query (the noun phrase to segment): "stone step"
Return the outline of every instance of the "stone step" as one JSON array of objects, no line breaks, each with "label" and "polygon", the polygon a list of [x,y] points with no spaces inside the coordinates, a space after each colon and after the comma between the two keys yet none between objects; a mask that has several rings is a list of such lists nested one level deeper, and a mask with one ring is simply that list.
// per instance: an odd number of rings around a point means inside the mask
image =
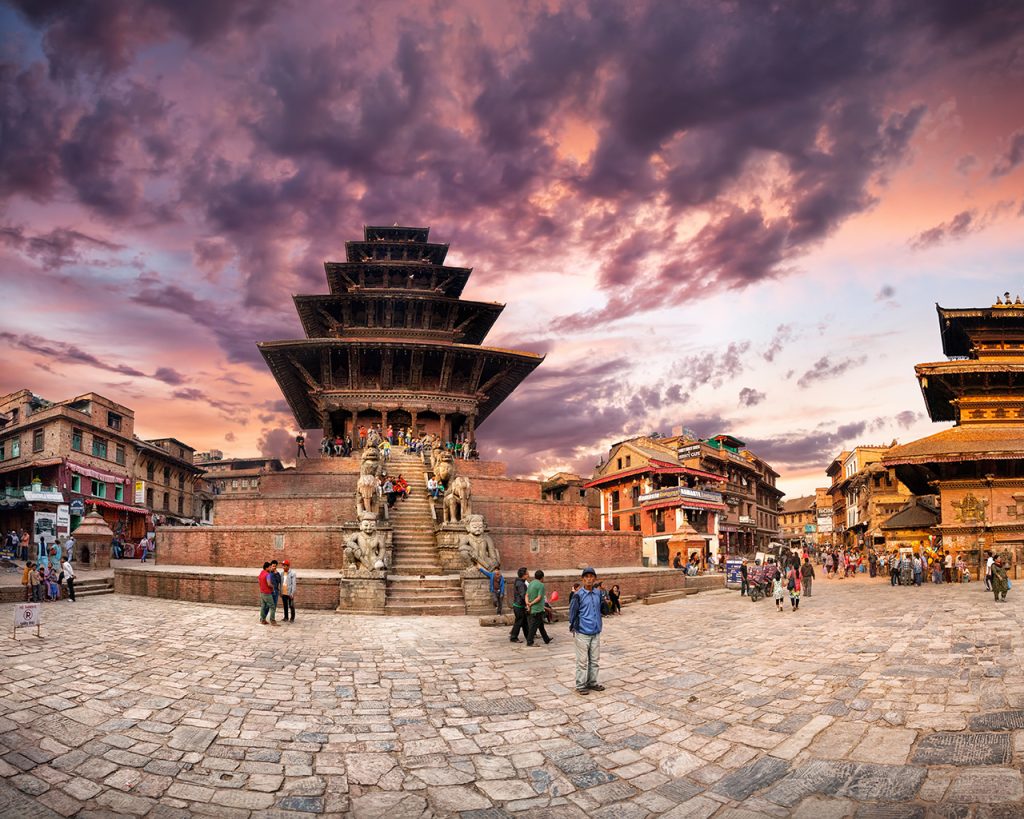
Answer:
[{"label": "stone step", "polygon": [[456,575],[435,574],[429,575],[422,579],[416,578],[396,578],[390,575],[387,576],[387,583],[409,587],[423,586],[428,587],[442,587],[449,588],[461,591],[462,587],[462,578]]},{"label": "stone step", "polygon": [[385,606],[385,614],[392,616],[457,616],[466,614],[466,606],[460,602],[454,602],[449,604],[439,603],[413,604],[395,604],[389,601]]},{"label": "stone step", "polygon": [[462,599],[450,589],[410,589],[406,590],[396,589],[387,589],[387,602],[414,602],[421,601],[425,602],[462,603]]},{"label": "stone step", "polygon": [[442,568],[438,565],[420,565],[408,564],[410,565],[394,566],[390,567],[389,571],[395,575],[402,575],[410,577],[422,577],[440,573]]},{"label": "stone step", "polygon": [[684,598],[698,593],[698,589],[688,588],[684,589],[676,589],[654,592],[642,599],[645,605],[655,604]]},{"label": "stone step", "polygon": [[114,588],[105,586],[85,589],[79,589],[76,583],[75,591],[76,597],[83,597],[100,595],[113,594],[115,593]]}]

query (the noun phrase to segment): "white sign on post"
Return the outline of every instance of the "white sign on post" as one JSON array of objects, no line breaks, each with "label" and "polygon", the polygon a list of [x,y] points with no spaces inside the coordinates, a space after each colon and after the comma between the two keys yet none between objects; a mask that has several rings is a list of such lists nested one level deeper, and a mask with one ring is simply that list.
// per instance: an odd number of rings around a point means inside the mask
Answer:
[{"label": "white sign on post", "polygon": [[41,637],[40,631],[41,621],[41,603],[20,603],[15,605],[14,639],[16,639],[17,629],[24,628],[36,627],[37,632],[36,636]]},{"label": "white sign on post", "polygon": [[70,507],[66,504],[57,505],[57,513],[56,524],[58,536],[61,534],[66,535],[70,532]]}]

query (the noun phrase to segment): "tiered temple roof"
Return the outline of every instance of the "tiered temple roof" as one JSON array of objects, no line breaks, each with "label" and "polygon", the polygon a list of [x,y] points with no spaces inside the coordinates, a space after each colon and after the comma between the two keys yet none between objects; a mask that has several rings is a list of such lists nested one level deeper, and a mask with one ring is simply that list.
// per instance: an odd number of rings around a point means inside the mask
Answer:
[{"label": "tiered temple roof", "polygon": [[480,346],[505,305],[459,299],[472,269],[444,266],[448,245],[428,242],[429,228],[366,226],[363,241],[346,242],[346,262],[325,262],[329,294],[293,296],[306,339],[259,343],[259,347],[302,428],[322,428],[326,434],[346,434],[367,421],[406,426],[448,437],[463,433],[472,438],[475,429],[544,358],[538,354]]}]

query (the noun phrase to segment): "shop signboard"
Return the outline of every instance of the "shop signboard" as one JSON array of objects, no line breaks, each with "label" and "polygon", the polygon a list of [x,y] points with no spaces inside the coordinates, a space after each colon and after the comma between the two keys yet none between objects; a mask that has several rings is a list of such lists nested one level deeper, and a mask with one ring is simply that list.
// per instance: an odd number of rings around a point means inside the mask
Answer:
[{"label": "shop signboard", "polygon": [[698,442],[681,447],[677,451],[677,458],[681,461],[699,457],[701,453],[701,446]]},{"label": "shop signboard", "polygon": [[144,505],[146,500],[145,493],[145,482],[140,480],[134,481],[134,503],[137,505]]},{"label": "shop signboard", "polygon": [[723,497],[721,493],[705,490],[701,490],[683,486],[684,487],[669,487],[640,495],[638,500],[642,503],[675,498],[677,497],[694,499],[712,503],[723,503]]},{"label": "shop signboard", "polygon": [[817,531],[822,534],[829,534],[833,532],[833,525],[831,509],[826,510],[818,510],[817,519]]},{"label": "shop signboard", "polygon": [[85,513],[85,505],[83,500],[79,498],[80,499],[74,499],[69,503],[70,514],[73,516],[82,517]]},{"label": "shop signboard", "polygon": [[70,509],[68,504],[62,504],[57,507],[56,527],[58,535],[67,535],[70,531]]},{"label": "shop signboard", "polygon": [[726,562],[726,581],[729,585],[733,584],[740,585],[742,581],[741,568],[742,564],[742,560],[738,559],[728,559]]}]

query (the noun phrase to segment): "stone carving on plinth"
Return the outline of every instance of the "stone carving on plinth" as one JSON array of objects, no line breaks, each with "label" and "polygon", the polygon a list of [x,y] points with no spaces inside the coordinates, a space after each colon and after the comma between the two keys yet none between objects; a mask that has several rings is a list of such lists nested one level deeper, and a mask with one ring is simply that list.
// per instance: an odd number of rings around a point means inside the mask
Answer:
[{"label": "stone carving on plinth", "polygon": [[485,522],[482,515],[470,515],[466,520],[466,532],[459,537],[457,549],[460,554],[471,568],[479,567],[492,572],[500,564],[499,555],[492,538],[486,531]]},{"label": "stone carving on plinth", "polygon": [[381,502],[378,479],[382,472],[383,467],[379,450],[375,447],[366,446],[363,451],[360,463],[360,475],[357,482],[355,497],[356,520],[360,520],[363,514],[370,514],[375,520],[380,514],[381,508],[385,506]]},{"label": "stone carving on plinth", "polygon": [[359,518],[360,530],[346,538],[344,551],[346,576],[385,576],[390,558],[387,541],[377,529],[376,517],[372,514],[364,511]]}]

